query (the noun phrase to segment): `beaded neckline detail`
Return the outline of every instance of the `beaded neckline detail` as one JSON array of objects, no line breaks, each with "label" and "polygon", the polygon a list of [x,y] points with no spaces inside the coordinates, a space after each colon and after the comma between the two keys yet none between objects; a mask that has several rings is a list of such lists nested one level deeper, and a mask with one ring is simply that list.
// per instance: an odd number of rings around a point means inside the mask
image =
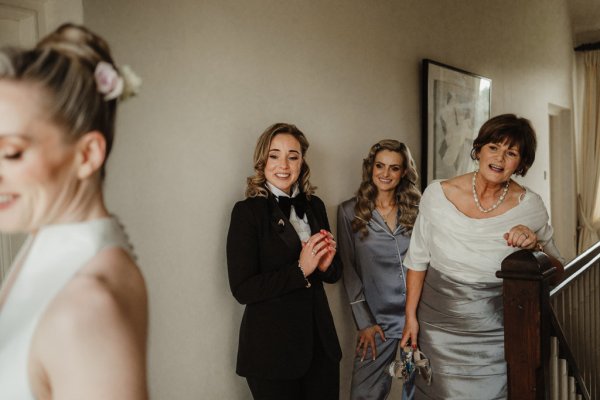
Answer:
[{"label": "beaded neckline detail", "polygon": [[501,205],[505,198],[508,192],[510,180],[507,181],[501,194],[497,202],[493,204],[490,208],[483,208],[480,203],[476,190],[476,178],[478,170],[473,172],[472,185],[472,192],[475,203],[477,207],[480,211],[484,213],[488,213],[494,210]]}]

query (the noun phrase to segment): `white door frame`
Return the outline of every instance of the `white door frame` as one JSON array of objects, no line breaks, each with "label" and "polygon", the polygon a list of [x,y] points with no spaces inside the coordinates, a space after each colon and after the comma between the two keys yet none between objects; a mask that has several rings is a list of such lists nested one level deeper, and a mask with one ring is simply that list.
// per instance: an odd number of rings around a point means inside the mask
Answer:
[{"label": "white door frame", "polygon": [[[0,0],[0,28],[7,39],[0,44],[22,47],[32,47],[39,39],[40,35],[45,32],[46,20],[45,0]],[[15,257],[26,236],[21,234],[13,235],[0,234],[0,283],[6,275]]]},{"label": "white door frame", "polygon": [[549,116],[550,188],[551,223],[554,229],[554,238],[557,246],[564,258],[569,261],[576,256],[577,229],[577,201],[575,140],[573,127],[572,110],[549,104]]}]

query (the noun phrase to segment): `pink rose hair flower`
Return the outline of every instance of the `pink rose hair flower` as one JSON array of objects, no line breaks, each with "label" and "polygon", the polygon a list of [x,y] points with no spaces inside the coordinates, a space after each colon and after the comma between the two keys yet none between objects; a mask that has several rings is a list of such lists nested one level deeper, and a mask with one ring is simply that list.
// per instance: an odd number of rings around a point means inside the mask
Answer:
[{"label": "pink rose hair flower", "polygon": [[118,98],[123,93],[124,83],[123,79],[112,64],[101,60],[97,65],[94,74],[98,92],[104,95],[104,100],[109,101]]}]

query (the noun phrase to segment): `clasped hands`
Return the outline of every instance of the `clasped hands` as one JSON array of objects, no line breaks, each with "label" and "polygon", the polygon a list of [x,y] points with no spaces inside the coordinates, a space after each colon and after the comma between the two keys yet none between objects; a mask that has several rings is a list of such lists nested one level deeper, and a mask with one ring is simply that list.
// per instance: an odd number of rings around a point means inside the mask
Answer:
[{"label": "clasped hands", "polygon": [[311,236],[307,241],[302,243],[302,250],[300,254],[299,263],[305,275],[308,276],[314,272],[317,268],[322,272],[326,272],[332,262],[337,250],[337,245],[330,231],[320,230],[319,232]]},{"label": "clasped hands", "polygon": [[518,247],[524,249],[534,249],[538,246],[537,235],[529,228],[523,225],[517,225],[512,227],[509,232],[505,233],[503,237],[507,242],[507,246]]}]

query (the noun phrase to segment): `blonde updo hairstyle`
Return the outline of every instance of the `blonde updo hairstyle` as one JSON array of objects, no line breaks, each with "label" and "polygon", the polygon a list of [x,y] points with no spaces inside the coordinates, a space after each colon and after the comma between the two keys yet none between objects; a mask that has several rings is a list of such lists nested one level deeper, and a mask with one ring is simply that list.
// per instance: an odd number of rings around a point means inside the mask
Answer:
[{"label": "blonde updo hairstyle", "polygon": [[295,125],[286,123],[275,123],[267,128],[261,135],[257,142],[254,153],[254,175],[247,178],[246,197],[268,197],[268,191],[266,187],[266,179],[264,171],[268,159],[270,146],[272,140],[276,135],[283,134],[288,134],[297,139],[301,146],[302,164],[298,180],[300,190],[308,199],[315,192],[316,188],[310,184],[310,169],[305,157],[309,147],[309,143],[304,134]]},{"label": "blonde updo hairstyle", "polygon": [[[94,75],[96,67],[101,60],[115,66],[107,43],[100,37],[84,27],[68,23],[61,26],[45,37],[32,49],[19,49],[11,48],[0,50],[0,78],[33,85],[41,89],[45,95],[44,104],[48,113],[56,124],[64,128],[67,142],[74,142],[88,132],[99,131],[106,140],[105,163],[111,150],[114,136],[117,99],[104,101],[104,95],[98,92]],[[101,170],[101,176],[104,177],[104,164]]]},{"label": "blonde updo hairstyle", "polygon": [[381,151],[386,150],[399,153],[402,158],[404,175],[395,190],[396,200],[399,211],[398,224],[405,228],[407,234],[411,233],[418,211],[418,205],[422,194],[418,188],[418,174],[409,148],[403,143],[396,140],[387,139],[380,141],[371,147],[367,157],[363,160],[362,173],[362,181],[356,194],[355,217],[351,224],[354,232],[360,232],[361,239],[367,238],[368,234],[367,224],[371,220],[378,192],[377,188],[373,182],[373,171],[376,155]]}]

